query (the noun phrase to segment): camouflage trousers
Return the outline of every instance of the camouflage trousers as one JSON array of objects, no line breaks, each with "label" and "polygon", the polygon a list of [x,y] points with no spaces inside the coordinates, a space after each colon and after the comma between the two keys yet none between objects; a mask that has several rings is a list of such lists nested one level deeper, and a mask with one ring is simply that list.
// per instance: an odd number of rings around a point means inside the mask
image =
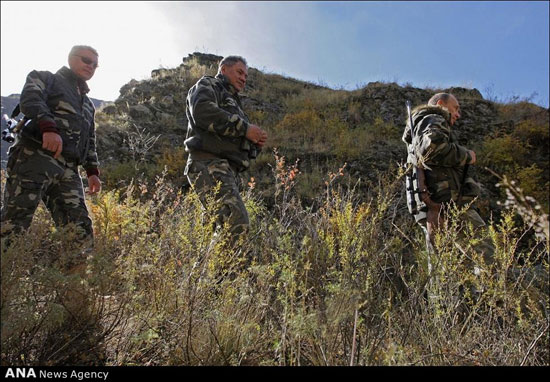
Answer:
[{"label": "camouflage trousers", "polygon": [[232,168],[227,160],[219,159],[193,160],[189,159],[186,166],[185,172],[191,185],[200,198],[201,202],[206,209],[207,205],[207,195],[213,192],[219,182],[220,187],[215,197],[216,201],[220,202],[220,208],[216,211],[217,217],[216,226],[219,228],[227,222],[230,227],[230,231],[234,239],[248,231],[249,223],[249,217],[243,201],[239,192],[240,178],[236,170]]},{"label": "camouflage trousers", "polygon": [[28,228],[39,203],[43,201],[57,226],[62,226],[72,223],[81,228],[83,240],[93,240],[92,222],[86,209],[82,180],[79,174],[77,165],[66,161],[62,157],[55,159],[50,154],[39,148],[29,148],[16,144],[10,150],[7,166],[7,176],[4,194],[4,200],[1,217],[3,227],[2,236],[6,235],[12,232],[19,233]]}]

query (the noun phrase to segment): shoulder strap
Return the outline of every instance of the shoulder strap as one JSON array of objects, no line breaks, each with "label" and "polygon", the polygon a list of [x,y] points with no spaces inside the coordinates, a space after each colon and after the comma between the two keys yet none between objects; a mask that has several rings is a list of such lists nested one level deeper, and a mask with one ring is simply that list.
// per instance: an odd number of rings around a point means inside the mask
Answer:
[{"label": "shoulder strap", "polygon": [[13,119],[19,115],[20,113],[20,104],[18,103],[15,107],[11,114],[10,118]]}]

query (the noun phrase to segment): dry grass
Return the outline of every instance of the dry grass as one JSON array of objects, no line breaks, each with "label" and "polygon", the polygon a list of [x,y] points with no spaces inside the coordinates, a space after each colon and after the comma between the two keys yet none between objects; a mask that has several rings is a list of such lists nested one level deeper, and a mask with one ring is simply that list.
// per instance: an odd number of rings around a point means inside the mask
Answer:
[{"label": "dry grass", "polygon": [[[275,208],[267,209],[253,180],[242,193],[251,217],[251,233],[232,247],[224,230],[214,239],[211,231],[216,200],[204,211],[196,197],[179,191],[161,175],[153,184],[132,184],[123,191],[107,191],[88,201],[94,221],[96,243],[87,260],[87,272],[69,274],[64,264],[75,249],[70,231],[56,231],[43,209],[36,217],[29,236],[17,239],[2,255],[2,365],[68,365],[89,364],[128,365],[350,365],[548,365],[548,292],[535,287],[529,273],[535,263],[548,269],[548,233],[537,236],[532,248],[522,249],[517,244],[532,228],[514,219],[511,211],[483,232],[466,231],[465,238],[456,238],[457,226],[450,225],[437,239],[436,277],[428,278],[422,234],[404,210],[401,173],[392,171],[381,175],[377,182],[368,185],[369,196],[359,195],[353,187],[343,188],[344,166],[323,178],[324,188],[313,208],[303,206],[298,195],[301,180],[300,161],[287,163],[282,154],[274,153],[272,173],[275,183]],[[476,277],[454,242],[460,239],[472,244],[489,236],[497,249],[498,261],[488,268],[474,255],[472,259],[487,271]],[[474,296],[471,289],[482,284],[485,292]],[[512,268],[518,276],[510,281],[506,276]],[[547,220],[538,209],[528,211]]]}]

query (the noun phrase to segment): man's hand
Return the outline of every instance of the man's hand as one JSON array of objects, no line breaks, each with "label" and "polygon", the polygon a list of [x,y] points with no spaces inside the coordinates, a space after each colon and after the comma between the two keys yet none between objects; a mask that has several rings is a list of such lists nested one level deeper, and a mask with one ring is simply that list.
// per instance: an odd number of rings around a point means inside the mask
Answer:
[{"label": "man's hand", "polygon": [[87,194],[92,195],[97,193],[101,191],[101,182],[98,176],[96,175],[92,175],[88,177],[88,189]]},{"label": "man's hand", "polygon": [[250,124],[246,133],[246,138],[254,143],[260,147],[263,147],[265,143],[267,140],[267,133],[259,127],[257,125],[251,124]]},{"label": "man's hand", "polygon": [[475,164],[476,162],[476,153],[472,150],[470,150],[469,153],[472,159],[471,160],[469,163],[470,164]]},{"label": "man's hand", "polygon": [[52,152],[54,152],[54,158],[58,158],[62,151],[63,144],[62,139],[58,133],[52,132],[45,132],[42,136],[43,143],[42,148]]}]

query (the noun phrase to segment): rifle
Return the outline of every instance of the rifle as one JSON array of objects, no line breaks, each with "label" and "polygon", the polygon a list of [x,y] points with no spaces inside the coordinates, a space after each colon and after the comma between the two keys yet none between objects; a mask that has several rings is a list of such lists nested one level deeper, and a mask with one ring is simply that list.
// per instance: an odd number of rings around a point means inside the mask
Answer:
[{"label": "rifle", "polygon": [[20,112],[20,108],[19,103],[12,112],[11,117],[6,114],[3,114],[2,117],[6,125],[6,130],[5,128],[1,133],[2,140],[12,144],[15,140],[15,134],[17,134],[23,125],[26,121],[24,118],[18,121],[15,119]]}]

